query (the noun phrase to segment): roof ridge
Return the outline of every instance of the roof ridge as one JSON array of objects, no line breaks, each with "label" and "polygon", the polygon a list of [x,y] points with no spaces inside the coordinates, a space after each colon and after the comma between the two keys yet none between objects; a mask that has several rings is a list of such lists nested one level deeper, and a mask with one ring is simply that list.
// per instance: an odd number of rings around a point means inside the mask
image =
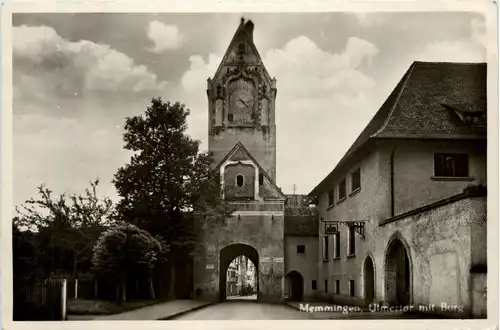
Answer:
[{"label": "roof ridge", "polygon": [[397,97],[394,102],[388,115],[383,125],[374,133],[369,137],[375,137],[381,133],[387,127],[388,123],[391,118],[396,107],[401,97],[401,96],[406,89],[411,76],[416,65],[414,61],[408,72],[407,76],[399,92]]},{"label": "roof ridge", "polygon": [[444,64],[457,65],[475,65],[482,64],[486,65],[488,63],[484,61],[476,62],[461,62],[441,61],[427,61],[417,60],[412,63],[414,64],[418,63],[419,64],[423,64],[440,65]]}]

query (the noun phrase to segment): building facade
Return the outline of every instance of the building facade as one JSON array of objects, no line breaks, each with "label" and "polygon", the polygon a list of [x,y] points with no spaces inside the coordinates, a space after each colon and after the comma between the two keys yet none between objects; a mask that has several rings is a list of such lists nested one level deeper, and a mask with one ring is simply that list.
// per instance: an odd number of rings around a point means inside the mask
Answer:
[{"label": "building facade", "polygon": [[218,290],[226,287],[226,269],[233,259],[243,254],[256,265],[258,276],[258,298],[263,301],[281,301],[283,296],[284,250],[283,242],[284,232],[284,209],[285,197],[275,183],[276,177],[276,137],[275,114],[276,82],[268,73],[253,42],[253,22],[242,19],[214,76],[207,81],[207,89],[209,120],[209,150],[214,156],[214,169],[220,176],[220,182],[224,199],[230,204],[234,211],[228,222],[213,233],[201,228],[197,230],[198,240],[206,242],[200,257],[195,260],[194,284],[200,298],[211,300],[225,300],[225,290]]},{"label": "building facade", "polygon": [[485,290],[486,278],[486,64],[434,63],[415,62],[408,71],[336,167],[309,195],[315,199],[319,217],[319,296],[336,302],[361,304],[380,303],[412,305],[425,311],[460,316],[484,316],[486,312]]},{"label": "building facade", "polygon": [[318,216],[315,208],[310,206],[310,200],[308,196],[300,195],[287,195],[285,210],[285,271],[286,275],[285,280],[285,299],[295,301],[305,301],[315,299],[317,294],[318,270]]},{"label": "building facade", "polygon": [[[227,294],[227,270],[231,262],[240,255],[248,258],[255,267],[246,277],[246,281],[254,282],[258,300],[270,302],[285,300],[285,288],[289,288],[291,283],[295,283],[294,292],[301,293],[297,297],[312,296],[317,271],[316,256],[312,253],[317,247],[318,234],[316,217],[312,207],[305,205],[291,207],[295,197],[285,196],[276,184],[276,141],[275,102],[277,93],[276,80],[270,76],[258,52],[253,39],[254,23],[242,19],[214,76],[207,80],[209,150],[214,156],[213,169],[219,174],[222,196],[234,211],[226,223],[210,231],[202,221],[197,221],[196,235],[202,247],[194,261],[194,284],[195,298],[214,301],[225,299]],[[297,252],[298,246],[305,246],[306,253]],[[303,210],[297,215],[296,210]]]},{"label": "building facade", "polygon": [[227,275],[227,286],[226,297],[235,296],[238,294],[237,288],[237,284],[239,280],[237,271],[238,269],[234,262],[233,262],[228,266]]}]

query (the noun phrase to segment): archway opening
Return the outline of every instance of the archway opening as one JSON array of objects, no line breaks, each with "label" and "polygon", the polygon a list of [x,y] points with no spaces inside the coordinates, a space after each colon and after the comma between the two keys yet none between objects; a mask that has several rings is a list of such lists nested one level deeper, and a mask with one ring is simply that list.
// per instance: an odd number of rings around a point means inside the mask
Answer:
[{"label": "archway opening", "polygon": [[386,300],[391,303],[402,305],[406,305],[410,304],[411,290],[411,283],[410,262],[407,250],[403,244],[399,239],[395,239],[390,245],[387,252],[386,269]]},{"label": "archway opening", "polygon": [[299,272],[295,271],[292,271],[286,275],[286,290],[288,298],[287,299],[291,301],[302,301],[303,299],[304,285],[304,281],[302,276]]},{"label": "archway opening", "polygon": [[232,244],[222,249],[220,253],[219,288],[219,301],[240,299],[249,300],[258,300],[259,296],[259,262],[258,253],[256,249],[246,244]]},{"label": "archway opening", "polygon": [[369,257],[367,257],[364,264],[364,276],[365,298],[365,302],[368,304],[373,302],[375,297],[374,271],[374,267],[372,259]]}]

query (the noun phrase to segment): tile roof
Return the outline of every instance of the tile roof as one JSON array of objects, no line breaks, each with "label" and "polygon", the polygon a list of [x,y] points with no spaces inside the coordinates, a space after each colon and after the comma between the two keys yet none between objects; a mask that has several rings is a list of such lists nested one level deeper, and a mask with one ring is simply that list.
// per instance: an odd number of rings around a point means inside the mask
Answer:
[{"label": "tile roof", "polygon": [[384,124],[373,136],[380,138],[421,138],[454,139],[484,139],[486,135],[486,130],[484,126],[465,125],[454,111],[486,113],[486,64],[415,62],[410,69],[410,72],[388,117]]},{"label": "tile roof", "polygon": [[465,124],[456,112],[473,112],[486,114],[486,63],[414,62],[407,71],[383,104],[334,169],[323,181],[311,191],[310,196],[314,196],[318,191],[357,151],[371,140],[378,139],[486,139],[486,125]]},{"label": "tile roof", "polygon": [[319,230],[319,226],[318,222],[317,217],[311,216],[299,216],[285,215],[284,222],[284,236],[318,236]]}]

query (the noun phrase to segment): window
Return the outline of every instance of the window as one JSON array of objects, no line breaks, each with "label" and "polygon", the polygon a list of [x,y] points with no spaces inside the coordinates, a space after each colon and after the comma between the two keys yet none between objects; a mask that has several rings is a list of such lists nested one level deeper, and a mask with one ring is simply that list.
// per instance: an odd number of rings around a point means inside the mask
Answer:
[{"label": "window", "polygon": [[243,175],[237,175],[236,178],[236,184],[238,187],[242,187],[244,184],[244,179]]},{"label": "window", "polygon": [[328,280],[324,280],[324,286],[325,284],[324,288],[324,292],[327,293],[328,293]]},{"label": "window", "polygon": [[312,280],[312,290],[317,290],[317,285],[316,280]]},{"label": "window", "polygon": [[349,292],[350,296],[354,297],[355,295],[355,289],[354,280],[350,280],[349,283]]},{"label": "window", "polygon": [[468,177],[468,171],[469,173],[468,164],[468,154],[435,154],[434,159],[434,175],[440,177]]},{"label": "window", "polygon": [[231,122],[233,121],[233,114],[228,114],[228,121]]},{"label": "window", "polygon": [[466,115],[463,118],[464,123],[469,124],[484,124],[484,115],[480,114],[471,113]]},{"label": "window", "polygon": [[359,168],[351,174],[351,191],[353,192],[361,188],[360,168],[359,170]]},{"label": "window", "polygon": [[305,245],[297,245],[297,254],[304,254],[305,252]]},{"label": "window", "polygon": [[346,196],[346,181],[344,178],[339,184],[339,200],[341,200],[345,198]]},{"label": "window", "polygon": [[328,236],[323,236],[322,238],[323,256],[323,260],[328,260]]},{"label": "window", "polygon": [[264,175],[261,173],[259,173],[259,185],[263,185],[264,181]]},{"label": "window", "polygon": [[336,294],[340,294],[340,280],[336,280],[335,283],[336,283],[335,286],[335,292]]},{"label": "window", "polygon": [[348,245],[348,255],[355,255],[355,230],[353,226],[349,226],[349,230]]},{"label": "window", "polygon": [[238,53],[240,54],[245,53],[246,48],[244,43],[240,43],[238,46]]},{"label": "window", "polygon": [[212,120],[212,124],[215,125],[216,123],[216,121],[214,117]]},{"label": "window", "polygon": [[333,236],[333,258],[340,258],[340,232],[336,232]]},{"label": "window", "polygon": [[328,206],[334,205],[334,189],[331,189],[328,193]]}]

